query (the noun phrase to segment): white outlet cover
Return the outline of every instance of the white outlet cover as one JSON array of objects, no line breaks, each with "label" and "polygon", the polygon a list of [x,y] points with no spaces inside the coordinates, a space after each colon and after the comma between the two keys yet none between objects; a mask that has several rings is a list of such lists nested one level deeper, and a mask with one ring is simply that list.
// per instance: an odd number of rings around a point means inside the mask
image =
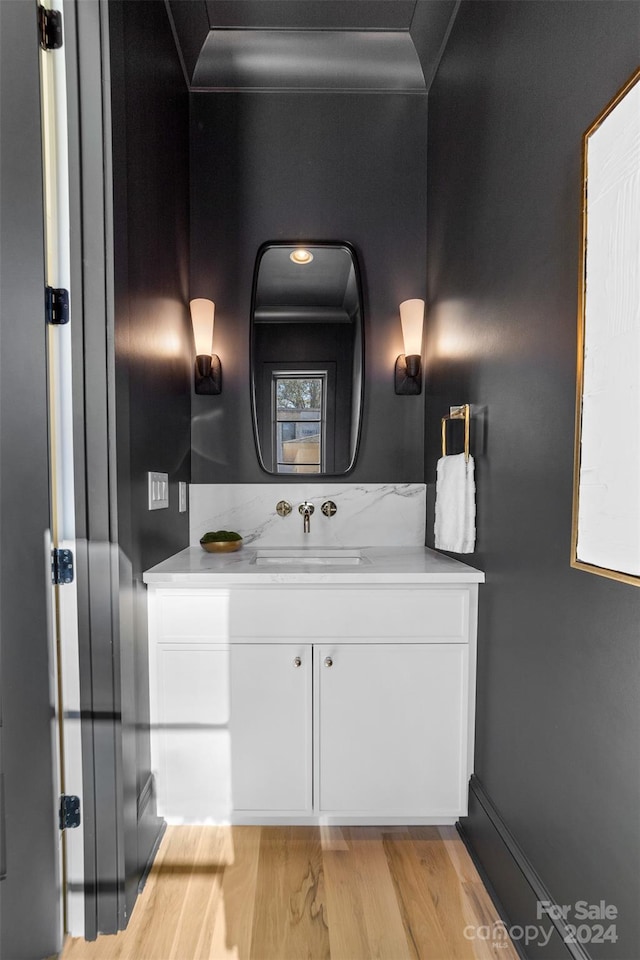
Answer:
[{"label": "white outlet cover", "polygon": [[180,480],[178,485],[179,497],[179,512],[187,512],[187,483]]},{"label": "white outlet cover", "polygon": [[167,473],[153,472],[148,472],[148,510],[166,509],[169,505],[169,481]]}]

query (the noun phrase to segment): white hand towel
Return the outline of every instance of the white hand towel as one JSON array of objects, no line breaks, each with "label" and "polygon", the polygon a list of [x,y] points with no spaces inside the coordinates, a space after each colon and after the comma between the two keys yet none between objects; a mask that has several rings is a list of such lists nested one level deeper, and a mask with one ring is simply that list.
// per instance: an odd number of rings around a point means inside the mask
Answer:
[{"label": "white hand towel", "polygon": [[437,474],[435,516],[435,548],[458,553],[470,553],[474,552],[476,535],[475,522],[476,513],[475,494],[474,465],[473,456],[466,463],[464,454],[441,457],[437,464]]}]

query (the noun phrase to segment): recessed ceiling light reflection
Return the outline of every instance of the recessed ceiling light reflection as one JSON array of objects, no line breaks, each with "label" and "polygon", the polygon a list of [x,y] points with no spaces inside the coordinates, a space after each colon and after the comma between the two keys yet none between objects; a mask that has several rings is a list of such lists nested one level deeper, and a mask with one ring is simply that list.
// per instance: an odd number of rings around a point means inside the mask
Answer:
[{"label": "recessed ceiling light reflection", "polygon": [[290,255],[290,259],[297,264],[309,264],[313,259],[313,255],[308,249],[300,248],[293,251]]}]

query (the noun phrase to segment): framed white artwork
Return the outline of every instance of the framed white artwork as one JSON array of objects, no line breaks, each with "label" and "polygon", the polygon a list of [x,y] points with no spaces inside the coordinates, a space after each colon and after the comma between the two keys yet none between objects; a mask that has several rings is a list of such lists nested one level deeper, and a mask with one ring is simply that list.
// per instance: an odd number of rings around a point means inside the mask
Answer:
[{"label": "framed white artwork", "polygon": [[572,566],[589,572],[640,585],[640,68],[587,130],[583,138],[582,256],[579,286],[577,391],[572,550]]}]

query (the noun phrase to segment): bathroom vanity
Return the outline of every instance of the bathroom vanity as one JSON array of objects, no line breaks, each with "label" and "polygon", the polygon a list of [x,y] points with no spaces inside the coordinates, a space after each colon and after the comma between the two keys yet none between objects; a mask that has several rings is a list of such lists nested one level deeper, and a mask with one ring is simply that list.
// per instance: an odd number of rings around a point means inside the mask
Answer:
[{"label": "bathroom vanity", "polygon": [[149,603],[151,757],[160,814],[172,822],[301,823],[451,823],[467,811],[467,783],[472,770],[478,585],[485,579],[481,572],[421,546],[332,550],[245,550],[218,558],[192,546],[145,573]]}]

